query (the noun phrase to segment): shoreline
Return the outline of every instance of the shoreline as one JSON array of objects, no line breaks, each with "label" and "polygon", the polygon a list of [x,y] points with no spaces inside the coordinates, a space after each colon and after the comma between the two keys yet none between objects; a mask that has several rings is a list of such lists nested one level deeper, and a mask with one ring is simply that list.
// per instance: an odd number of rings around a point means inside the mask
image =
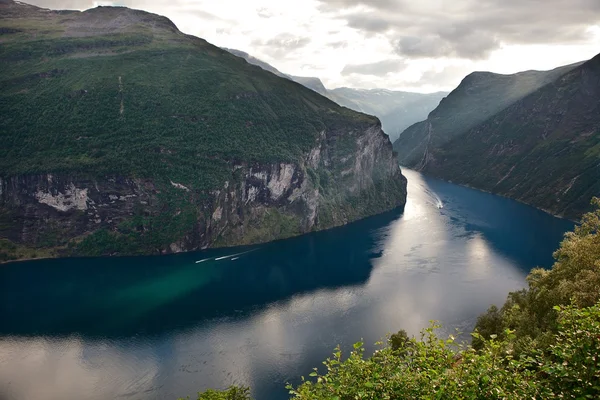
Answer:
[{"label": "shoreline", "polygon": [[579,224],[581,220],[575,220],[565,217],[562,215],[555,214],[552,212],[521,200],[498,193],[472,186],[468,184],[460,183],[445,179],[434,175],[428,174],[422,171],[410,168],[410,167],[400,165],[400,167],[406,169],[414,171],[419,173],[426,177],[436,179],[444,182],[471,189],[497,196],[507,199],[515,201],[521,204],[526,205],[535,209],[543,212],[549,215],[563,220],[572,222],[575,224]]}]

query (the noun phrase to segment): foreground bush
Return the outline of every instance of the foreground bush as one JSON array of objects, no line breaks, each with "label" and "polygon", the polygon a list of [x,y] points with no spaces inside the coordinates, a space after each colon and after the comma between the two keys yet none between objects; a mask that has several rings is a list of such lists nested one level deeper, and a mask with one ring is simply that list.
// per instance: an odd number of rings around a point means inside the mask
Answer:
[{"label": "foreground bush", "polygon": [[[298,387],[287,385],[292,399],[303,400],[410,399],[600,399],[600,304],[580,309],[574,306],[556,307],[558,330],[552,337],[554,343],[546,349],[540,349],[531,341],[531,346],[518,357],[514,357],[515,333],[509,330],[504,335],[505,339],[499,340],[495,337],[488,340],[474,333],[482,342],[482,349],[478,351],[468,345],[458,344],[452,335],[445,340],[435,337],[436,325],[424,330],[420,339],[407,338],[400,347],[384,346],[370,357],[365,357],[363,343],[357,343],[349,356],[344,358],[339,348],[324,363],[326,369],[322,374],[316,370]],[[199,395],[198,400],[246,400],[250,399],[248,389],[234,387],[222,392],[210,390]]]},{"label": "foreground bush", "polygon": [[[536,342],[539,346],[546,347],[553,343],[553,339],[558,327],[556,305],[562,306],[572,304],[578,307],[589,307],[600,301],[600,199],[595,198],[592,202],[596,207],[595,211],[585,214],[582,218],[581,225],[576,227],[574,231],[567,233],[558,250],[554,253],[555,263],[549,271],[537,267],[527,276],[528,288],[510,294],[504,306],[500,309],[495,306],[490,307],[487,313],[479,317],[475,328],[483,337],[488,338],[493,334],[502,337],[506,329],[514,330],[518,341],[516,350],[526,349],[530,341]],[[473,342],[474,348],[481,348],[482,342],[476,337]]]},{"label": "foreground bush", "polygon": [[546,353],[533,345],[518,357],[514,356],[513,348],[516,337],[513,331],[505,331],[505,339],[500,341],[495,338],[488,340],[474,333],[483,343],[482,349],[477,351],[471,347],[458,344],[452,336],[445,340],[435,337],[435,325],[424,331],[420,340],[408,339],[401,348],[386,347],[378,351],[371,357],[364,358],[362,343],[357,343],[348,358],[344,359],[338,348],[333,357],[325,361],[326,372],[322,375],[315,370],[311,375],[314,379],[306,381],[296,388],[288,386],[292,398],[305,400],[396,399],[545,399],[553,398],[572,399],[600,398],[600,304],[589,308],[579,309],[575,307],[557,308],[559,329],[553,337],[554,343]]},{"label": "foreground bush", "polygon": [[[218,391],[210,389],[204,392],[198,394],[197,400],[250,400],[249,388],[243,387],[236,387],[234,386],[224,391]],[[188,398],[185,400],[189,400],[189,396]],[[178,400],[184,400],[183,398]]]}]

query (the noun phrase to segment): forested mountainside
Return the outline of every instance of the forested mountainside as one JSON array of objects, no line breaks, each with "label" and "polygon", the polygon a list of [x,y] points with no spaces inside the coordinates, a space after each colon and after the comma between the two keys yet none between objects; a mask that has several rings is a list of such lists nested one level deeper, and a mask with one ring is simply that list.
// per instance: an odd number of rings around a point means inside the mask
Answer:
[{"label": "forested mountainside", "polygon": [[[492,85],[474,85],[475,78],[483,78],[482,74],[472,74],[433,111],[427,120],[408,129],[394,145],[400,155],[401,163],[421,170],[436,177],[510,197],[535,206],[557,215],[577,220],[589,207],[590,199],[600,193],[600,55],[587,62],[564,67],[546,73],[528,72],[502,78],[510,83],[508,89]],[[476,104],[492,103],[498,109],[497,99],[502,98],[506,104],[506,97],[496,93],[512,93],[512,85],[518,75],[537,75],[534,86],[541,86],[484,119],[473,124]]]},{"label": "forested mountainside", "polygon": [[376,118],[344,108],[311,90],[261,69],[199,38],[183,34],[165,17],[122,7],[100,7],[84,11],[53,11],[7,0],[0,0],[0,59],[4,68],[0,81],[0,251],[4,259],[48,256],[169,253],[217,246],[256,243],[332,227],[405,204],[406,186],[390,142]]},{"label": "forested mountainside", "polygon": [[389,135],[392,141],[398,138],[399,134],[414,123],[426,119],[428,115],[439,103],[442,98],[448,94],[447,92],[439,92],[427,94],[383,89],[357,89],[344,87],[327,90],[318,77],[305,77],[289,75],[283,73],[271,65],[243,51],[232,49],[225,49],[233,54],[243,58],[249,62],[277,75],[282,76],[295,81],[329,98],[338,104],[360,112],[376,116],[381,120],[383,130]]},{"label": "forested mountainside", "polygon": [[442,100],[426,119],[407,128],[394,143],[394,148],[398,153],[401,164],[415,168],[421,167],[428,148],[440,146],[486,120],[511,104],[556,79],[577,65],[575,64],[548,71],[527,71],[509,75],[504,75],[487,72],[474,72],[465,77],[458,87]]}]

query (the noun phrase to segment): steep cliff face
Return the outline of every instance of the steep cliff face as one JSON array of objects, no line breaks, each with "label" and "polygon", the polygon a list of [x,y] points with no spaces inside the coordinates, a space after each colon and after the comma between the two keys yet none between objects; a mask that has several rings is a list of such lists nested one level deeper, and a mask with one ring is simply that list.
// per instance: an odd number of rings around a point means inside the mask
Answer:
[{"label": "steep cliff face", "polygon": [[122,7],[100,7],[85,11],[51,11],[6,0],[0,2],[1,61],[4,70],[0,78],[0,181],[0,259],[66,255],[157,254],[220,246],[263,242],[339,225],[405,204],[406,188],[389,140],[375,117],[351,111],[296,83],[263,70],[198,38],[183,34],[165,17]]},{"label": "steep cliff face", "polygon": [[548,71],[526,71],[510,75],[505,75],[486,72],[474,72],[465,77],[458,87],[445,98],[438,105],[427,117],[424,121],[418,122],[407,128],[394,143],[394,148],[398,153],[400,163],[412,168],[421,169],[428,161],[437,147],[441,146],[466,132],[526,96],[558,78],[581,63],[561,67]]},{"label": "steep cliff face", "polygon": [[571,70],[458,137],[441,146],[431,148],[425,158],[423,171],[432,175],[510,197],[538,207],[556,215],[577,219],[590,208],[590,201],[593,196],[600,196],[600,54],[591,60]]},{"label": "steep cliff face", "polygon": [[152,254],[174,253],[212,247],[259,243],[337,226],[403,205],[406,198],[406,181],[401,173],[387,136],[377,123],[361,132],[322,132],[314,146],[298,163],[232,163],[229,167],[229,178],[221,183],[219,188],[205,192],[192,189],[180,183],[121,176],[89,177],[57,173],[22,175],[0,178],[0,238],[0,254],[4,259],[46,256]]}]

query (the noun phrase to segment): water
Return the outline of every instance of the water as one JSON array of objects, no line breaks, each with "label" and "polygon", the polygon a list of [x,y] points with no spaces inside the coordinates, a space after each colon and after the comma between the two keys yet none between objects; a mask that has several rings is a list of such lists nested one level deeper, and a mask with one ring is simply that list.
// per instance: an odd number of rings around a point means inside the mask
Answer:
[{"label": "water", "polygon": [[345,349],[362,337],[368,344],[402,328],[415,335],[432,319],[441,320],[448,329],[458,328],[468,333],[477,317],[492,303],[502,304],[507,292],[524,286],[524,277],[533,266],[551,266],[551,254],[572,224],[513,201],[424,177],[416,172],[404,170],[409,182],[409,197],[405,208],[336,229],[258,246],[157,257],[50,260],[0,266],[0,400],[176,399],[210,387],[223,388],[231,384],[251,385],[255,399],[277,400],[286,398],[285,382],[295,383],[330,354],[338,343]]}]

